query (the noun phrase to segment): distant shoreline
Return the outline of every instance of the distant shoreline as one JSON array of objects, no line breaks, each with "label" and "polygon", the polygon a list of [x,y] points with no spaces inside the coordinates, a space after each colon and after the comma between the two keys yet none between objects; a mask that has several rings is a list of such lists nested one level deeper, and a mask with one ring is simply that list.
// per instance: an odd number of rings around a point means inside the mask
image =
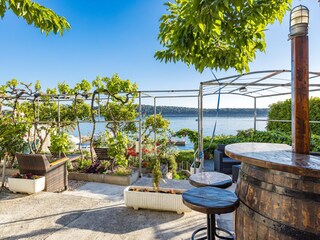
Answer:
[{"label": "distant shoreline", "polygon": [[[198,115],[198,108],[177,107],[169,106],[158,106],[156,107],[157,113],[161,113],[164,117],[197,117]],[[250,108],[220,108],[218,114],[219,116],[228,117],[253,117],[254,115],[254,109]],[[142,105],[142,114],[145,115],[150,115],[154,114],[154,107],[150,105]],[[204,117],[213,117],[217,115],[216,109],[203,109],[203,113]],[[269,108],[258,108],[257,110],[256,108],[257,116],[262,117],[267,117]]]},{"label": "distant shoreline", "polygon": [[[196,117],[197,119],[198,115],[196,114],[162,114],[163,117]],[[220,114],[219,112],[218,117],[253,117],[253,114]],[[203,117],[216,117],[216,114],[204,114]],[[266,117],[269,115],[265,114],[257,114],[257,117]],[[150,114],[151,115],[154,113]]]}]

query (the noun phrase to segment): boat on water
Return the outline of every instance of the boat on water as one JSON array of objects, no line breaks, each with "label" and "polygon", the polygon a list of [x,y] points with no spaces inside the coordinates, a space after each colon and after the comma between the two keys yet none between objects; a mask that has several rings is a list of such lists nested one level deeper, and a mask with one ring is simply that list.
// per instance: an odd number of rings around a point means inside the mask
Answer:
[{"label": "boat on water", "polygon": [[176,146],[186,146],[186,141],[184,140],[180,140],[174,141],[176,140],[172,140],[169,142]]}]

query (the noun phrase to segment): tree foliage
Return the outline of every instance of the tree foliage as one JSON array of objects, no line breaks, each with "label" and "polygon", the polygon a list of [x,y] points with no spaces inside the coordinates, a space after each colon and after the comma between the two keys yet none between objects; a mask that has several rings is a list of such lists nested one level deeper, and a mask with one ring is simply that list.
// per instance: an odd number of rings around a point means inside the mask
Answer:
[{"label": "tree foliage", "polygon": [[[107,128],[106,135],[106,143],[108,147],[109,154],[113,161],[119,165],[117,166],[127,167],[128,162],[125,156],[128,140],[125,134],[135,130],[135,123],[129,121],[134,121],[138,114],[137,111],[137,105],[133,103],[137,95],[137,84],[130,83],[130,80],[123,80],[115,73],[111,78],[107,77],[98,77],[91,83],[95,89],[92,96],[91,107],[91,114],[93,126],[91,141],[90,145],[93,146],[96,118],[94,107],[95,95],[101,94],[105,96],[106,100],[101,109],[101,114],[107,122],[106,127]],[[113,169],[114,164],[112,164]],[[92,146],[91,151],[92,153]]]},{"label": "tree foliage", "polygon": [[2,158],[7,154],[12,157],[14,156],[16,152],[20,152],[22,151],[24,146],[24,142],[23,138],[26,133],[26,128],[24,124],[18,124],[13,122],[12,119],[7,116],[0,118],[0,158]]},{"label": "tree foliage", "polygon": [[281,21],[286,12],[290,6],[291,0],[225,0],[221,1],[205,0],[174,0],[176,1],[166,3],[168,13],[162,16],[158,38],[165,49],[156,52],[155,57],[159,60],[167,62],[172,61],[181,61],[189,65],[193,65],[197,71],[202,72],[205,68],[225,70],[232,68],[236,69],[238,72],[249,71],[249,63],[255,59],[257,51],[265,51],[266,47],[265,32],[268,24],[273,24],[276,20]]},{"label": "tree foliage", "polygon": [[120,78],[116,73],[111,78],[105,77],[101,78],[99,77],[94,80],[92,84],[96,87],[95,94],[105,94],[107,98],[106,102],[101,109],[101,113],[104,118],[108,122],[106,127],[115,135],[120,131],[127,131],[134,130],[134,124],[127,121],[133,121],[138,115],[137,106],[134,102],[137,96],[137,84],[133,84],[128,80],[124,80]]},{"label": "tree foliage", "polygon": [[70,142],[68,134],[64,132],[60,132],[62,133],[53,133],[49,136],[51,136],[51,144],[50,149],[51,153],[55,154],[64,153],[68,152],[68,151],[70,148],[71,142]]},{"label": "tree foliage", "polygon": [[[291,99],[286,99],[288,100],[278,102],[270,105],[268,116],[269,120],[291,120]],[[311,97],[309,101],[309,117],[310,121],[319,121],[320,117],[320,98],[318,97]],[[289,133],[291,133],[291,123],[289,122],[283,123],[285,122],[275,122],[269,121],[267,124],[267,129],[270,131],[279,131]],[[312,135],[313,134],[320,135],[320,124],[316,123],[311,123],[310,125]]]},{"label": "tree foliage", "polygon": [[151,135],[155,133],[159,135],[163,138],[165,138],[167,132],[169,127],[169,121],[166,119],[160,114],[156,114],[155,116],[153,115],[151,115],[147,117],[146,118],[142,125],[143,130],[142,132],[143,142],[147,142]]},{"label": "tree foliage", "polygon": [[55,35],[59,32],[62,37],[64,31],[70,29],[70,25],[65,18],[58,15],[50,9],[43,6],[30,0],[0,0],[0,15],[2,19],[4,17],[7,10],[11,10],[16,16],[21,17],[26,20],[29,25],[33,24],[37,28],[38,28],[47,35],[52,31]]}]

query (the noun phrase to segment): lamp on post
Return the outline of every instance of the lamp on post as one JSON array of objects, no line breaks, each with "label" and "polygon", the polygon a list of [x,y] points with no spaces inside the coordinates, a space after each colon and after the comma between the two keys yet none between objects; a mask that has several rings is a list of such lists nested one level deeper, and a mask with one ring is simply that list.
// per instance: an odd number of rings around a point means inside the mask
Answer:
[{"label": "lamp on post", "polygon": [[306,7],[302,5],[299,5],[291,10],[290,19],[290,31],[289,38],[291,39],[297,36],[305,36],[308,34],[309,16],[309,9]]},{"label": "lamp on post", "polygon": [[309,11],[307,7],[301,5],[292,9],[290,16],[290,31],[289,38],[291,41],[291,50],[292,56],[291,60],[292,88],[292,141],[293,151],[297,153],[309,154],[310,148],[310,135],[309,112],[309,66],[308,41]]}]

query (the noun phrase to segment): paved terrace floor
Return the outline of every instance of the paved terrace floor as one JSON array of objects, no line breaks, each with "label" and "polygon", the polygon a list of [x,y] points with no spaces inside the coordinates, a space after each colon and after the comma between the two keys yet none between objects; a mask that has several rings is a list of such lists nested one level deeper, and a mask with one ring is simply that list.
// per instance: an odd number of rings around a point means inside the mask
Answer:
[{"label": "paved terrace floor", "polygon": [[[55,193],[43,192],[31,195],[17,194],[10,193],[6,190],[0,192],[0,239],[44,239],[53,240],[76,239],[100,239],[121,240],[138,239],[136,240],[161,239],[190,239],[192,232],[196,229],[206,225],[206,215],[194,211],[181,215],[171,212],[164,212],[145,210],[135,210],[125,207],[123,197],[123,191],[125,187],[114,185],[88,182],[86,183],[72,182],[71,186],[77,188],[72,191],[68,191],[61,193]],[[218,225],[233,231],[233,214],[218,215]],[[185,188],[188,189],[192,187],[187,181],[168,180],[162,183],[163,187]],[[151,186],[151,178],[142,178],[137,181],[135,185]],[[229,190],[234,190],[235,186],[231,186]]]}]

